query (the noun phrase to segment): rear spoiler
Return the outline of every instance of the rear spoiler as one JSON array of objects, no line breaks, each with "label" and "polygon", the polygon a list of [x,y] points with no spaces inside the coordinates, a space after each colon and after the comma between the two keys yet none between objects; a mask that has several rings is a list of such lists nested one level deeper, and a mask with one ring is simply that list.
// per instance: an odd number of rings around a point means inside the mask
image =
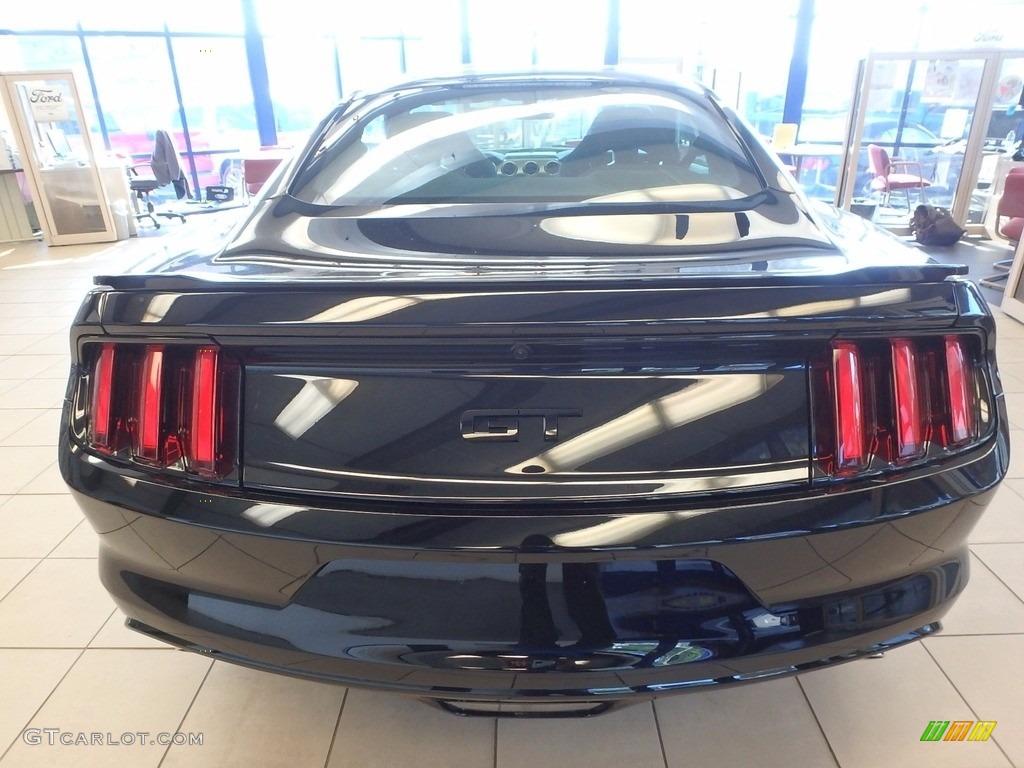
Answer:
[{"label": "rear spoiler", "polygon": [[485,287],[490,291],[569,290],[606,289],[629,284],[650,289],[678,289],[683,281],[690,288],[784,287],[836,285],[881,285],[934,283],[969,274],[967,265],[929,263],[917,265],[872,266],[830,272],[784,273],[761,271],[701,274],[698,269],[673,275],[597,272],[591,276],[581,277],[579,266],[560,271],[556,268],[542,278],[532,271],[528,273],[475,271],[454,277],[449,270],[434,277],[426,269],[395,270],[382,276],[379,266],[371,267],[350,265],[335,269],[313,269],[303,273],[292,273],[284,278],[270,271],[265,275],[235,275],[215,271],[203,276],[185,273],[101,275],[94,277],[94,284],[117,290],[136,290],[187,293],[289,291],[359,290],[387,288],[404,292],[439,293],[465,291],[470,284],[475,290]]}]

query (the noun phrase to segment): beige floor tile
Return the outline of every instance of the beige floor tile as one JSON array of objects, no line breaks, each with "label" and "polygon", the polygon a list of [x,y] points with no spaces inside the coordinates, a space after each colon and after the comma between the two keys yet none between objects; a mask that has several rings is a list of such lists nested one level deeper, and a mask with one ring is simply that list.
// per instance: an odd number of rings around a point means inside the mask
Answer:
[{"label": "beige floor tile", "polygon": [[920,742],[920,738],[931,720],[974,720],[973,713],[920,643],[889,651],[881,659],[865,659],[836,667],[803,674],[799,678],[819,722],[842,768],[903,768],[922,765],[938,768],[1001,768],[1011,765],[993,743],[949,744]]},{"label": "beige floor tile", "polygon": [[974,635],[1008,633],[1024,633],[1024,603],[1010,590],[999,581],[980,559],[972,556],[970,579],[966,588],[942,620],[945,634]]},{"label": "beige floor tile", "polygon": [[36,409],[52,409],[60,407],[64,397],[66,386],[66,381],[59,379],[32,379],[24,382],[5,393],[0,401],[0,408],[9,409],[19,408]]},{"label": "beige floor tile", "polygon": [[9,380],[31,380],[38,377],[49,368],[63,361],[64,356],[58,355],[33,355],[29,354],[6,357],[0,360],[0,379]]},{"label": "beige floor tile", "polygon": [[1020,339],[1007,337],[1006,343],[998,343],[1003,340],[997,341],[997,358],[1001,367],[1005,363],[1024,363],[1024,344]]},{"label": "beige floor tile", "polygon": [[216,662],[203,684],[181,728],[183,732],[204,732],[204,746],[172,746],[160,768],[246,768],[257,765],[261,768],[292,768],[304,766],[323,766],[326,761],[345,693],[342,687],[284,677]]},{"label": "beige floor tile", "polygon": [[15,333],[21,333],[26,332],[25,327],[29,320],[28,318],[8,317],[0,318],[0,335],[7,335]]},{"label": "beige floor tile", "polygon": [[0,467],[4,468],[0,475],[0,494],[9,494],[18,492],[50,466],[55,464],[55,451],[48,447],[34,447],[30,448],[18,447],[0,447]]},{"label": "beige floor tile", "polygon": [[[4,397],[0,393],[0,445],[5,445],[8,438],[36,420],[45,413],[45,409],[11,408],[5,407]],[[6,383],[11,383],[9,379]]]},{"label": "beige floor tile", "polygon": [[0,601],[0,647],[85,647],[111,615],[114,605],[99,581],[96,562],[92,560],[61,560],[49,559],[43,561]]},{"label": "beige floor tile", "polygon": [[41,280],[34,289],[24,289],[20,290],[0,288],[0,302],[23,304],[50,302],[57,300],[70,300],[75,298],[77,291],[71,288],[59,288],[47,289],[43,285]]},{"label": "beige floor tile", "polygon": [[0,605],[2,605],[2,599],[14,589],[40,561],[36,559],[0,559]]},{"label": "beige floor tile", "polygon": [[83,519],[77,505],[68,494],[55,495],[16,496],[0,508],[0,557],[45,558]]},{"label": "beige floor tile", "polygon": [[58,546],[49,557],[58,558],[96,558],[98,553],[98,538],[95,532],[87,521],[83,519],[79,524]]},{"label": "beige floor tile", "polygon": [[[0,318],[26,318],[30,317],[65,316],[66,311],[66,302],[47,302],[27,304],[0,304]],[[40,334],[41,339],[50,334]],[[5,352],[2,354],[10,354]]]},{"label": "beige floor tile", "polygon": [[991,735],[1017,766],[1024,765],[1024,698],[1020,690],[1020,682],[1024,677],[1024,635],[982,637],[935,637],[926,641],[927,649],[932,655],[968,703],[979,720],[995,720],[998,724]]},{"label": "beige floor tile", "polygon": [[[0,320],[0,329],[6,328],[9,330],[0,330],[0,333],[44,333],[65,332],[69,331],[73,316],[61,315],[37,317],[12,318]],[[80,296],[84,296],[83,292]]]},{"label": "beige floor tile", "polygon": [[50,334],[22,334],[18,334],[0,335],[0,354],[7,355],[32,354],[40,354],[44,352],[40,347]]},{"label": "beige floor tile", "polygon": [[1007,477],[1014,479],[1024,479],[1024,430],[1018,429],[1011,429],[1010,433],[1011,453]]},{"label": "beige floor tile", "polygon": [[1024,480],[1008,479],[1003,481],[982,517],[970,534],[970,543],[995,543],[1024,542]]},{"label": "beige floor tile", "polygon": [[1024,324],[995,308],[993,312],[996,319],[998,336],[1001,339],[1005,338],[1009,339],[1024,340]]},{"label": "beige floor tile", "polygon": [[[113,740],[126,742],[122,735],[129,734],[137,741],[139,733],[147,733],[146,741],[155,742],[161,733],[175,734],[212,662],[200,657],[171,650],[98,650],[86,650],[29,725],[38,728],[51,727],[72,734],[110,734]],[[158,744],[120,744],[99,746],[50,744],[31,746],[17,740],[0,765],[27,768],[38,766],[67,766],[71,768],[98,768],[105,765],[114,768],[155,768],[169,747]],[[189,746],[190,750],[202,751],[203,746]],[[258,758],[251,765],[258,766]]]},{"label": "beige floor tile", "polygon": [[70,353],[66,352],[65,354],[48,356],[56,359],[54,363],[48,367],[39,374],[39,378],[58,378],[67,381],[70,371]]},{"label": "beige floor tile", "polygon": [[398,766],[415,766],[419,768],[484,768],[494,765],[495,724],[493,720],[482,718],[458,718],[412,699],[395,695],[351,689],[348,693],[331,752],[328,768],[392,768]]},{"label": "beige floor tile", "polygon": [[171,647],[167,644],[156,640],[138,632],[131,630],[124,626],[125,615],[117,608],[90,643],[89,648],[141,648],[164,649]]},{"label": "beige floor tile", "polygon": [[1024,543],[1009,543],[1007,544],[987,544],[971,545],[972,552],[985,563],[992,572],[1020,598],[1024,601]]},{"label": "beige floor tile", "polygon": [[1008,392],[1006,395],[1006,401],[1007,413],[1011,428],[1018,430],[1024,429],[1024,396],[1018,393]]},{"label": "beige floor tile", "polygon": [[58,441],[61,416],[61,408],[56,408],[43,411],[32,421],[0,441],[0,445],[17,447],[36,446],[45,446],[56,447]]},{"label": "beige floor tile", "polygon": [[80,654],[79,650],[39,649],[0,649],[0,668],[3,672],[0,690],[0,756],[17,739],[21,737],[24,728]]},{"label": "beige floor tile", "polygon": [[542,765],[585,765],[590,768],[630,766],[637,768],[660,768],[665,765],[651,704],[644,703],[597,717],[568,720],[499,720],[497,735],[497,768],[524,768]]},{"label": "beige floor tile", "polygon": [[[30,349],[32,354],[65,354],[69,353],[70,347],[69,334],[64,331],[59,331],[45,337],[32,345]],[[73,307],[77,310],[77,304]]]},{"label": "beige floor tile", "polygon": [[1024,364],[1006,364],[1005,366],[1001,365],[999,369],[1000,377],[1004,392],[1010,395],[1024,393],[1024,379],[1020,378],[1024,375]]},{"label": "beige floor tile", "polygon": [[700,691],[657,700],[655,705],[668,766],[699,765],[779,767],[801,766],[808,768],[819,766],[831,768],[836,765],[827,743],[795,678],[790,678],[714,691]]},{"label": "beige floor tile", "polygon": [[[20,490],[18,494],[68,494],[68,487],[60,473],[57,461],[53,462]],[[45,449],[50,451],[52,457],[56,458],[56,450],[52,447]]]},{"label": "beige floor tile", "polygon": [[1004,391],[1011,393],[1019,393],[1024,392],[1024,363],[1007,363],[999,365],[1000,377],[1003,383]]}]

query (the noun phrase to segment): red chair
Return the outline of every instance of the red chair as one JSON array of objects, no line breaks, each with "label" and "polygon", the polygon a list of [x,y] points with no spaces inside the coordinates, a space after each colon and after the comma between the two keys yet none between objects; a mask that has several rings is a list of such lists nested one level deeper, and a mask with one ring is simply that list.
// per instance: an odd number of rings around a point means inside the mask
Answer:
[{"label": "red chair", "polygon": [[[994,228],[999,235],[1014,243],[1019,242],[1024,232],[1024,168],[1011,168],[1005,178],[1002,193],[997,205]],[[1009,271],[1012,267],[1013,259],[1005,259],[993,262],[993,268],[999,271],[995,274],[984,277],[979,280],[981,285],[1001,291],[1005,286]]]},{"label": "red chair", "polygon": [[[921,174],[920,164],[914,161],[906,161],[898,159],[891,159],[884,148],[873,144],[868,146],[869,166],[875,177],[870,184],[872,190],[883,192],[882,205],[888,206],[892,190],[903,190],[906,196],[907,210],[911,209],[909,190],[918,188],[920,203],[924,202],[924,189],[930,185],[929,181],[925,180]],[[904,169],[916,166],[917,174],[896,171],[900,169]]]},{"label": "red chair", "polygon": [[245,190],[248,195],[256,195],[283,159],[279,157],[259,157],[242,159]]},{"label": "red chair", "polygon": [[[1024,233],[1024,169],[1012,169],[1005,178],[1002,194],[997,205],[995,228],[1000,235],[1013,242],[1018,242]],[[1005,223],[1000,223],[1004,217],[1008,219]]]}]

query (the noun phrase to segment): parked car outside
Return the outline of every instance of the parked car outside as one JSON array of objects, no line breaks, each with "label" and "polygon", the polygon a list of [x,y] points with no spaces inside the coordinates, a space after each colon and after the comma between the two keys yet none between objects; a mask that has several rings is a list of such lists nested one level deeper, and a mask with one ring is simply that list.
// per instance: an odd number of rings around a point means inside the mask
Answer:
[{"label": "parked car outside", "polygon": [[73,362],[60,432],[59,469],[100,538],[100,578],[134,629],[191,651],[270,671],[412,695],[468,714],[588,714],[657,696],[768,679],[856,659],[931,635],[968,581],[967,538],[1007,470],[1009,432],[996,365],[994,319],[962,268],[935,263],[857,217],[808,201],[747,125],[703,88],[620,73],[473,76],[421,81],[354,98],[328,116],[301,151],[281,166],[225,240],[97,278],[71,330]]}]

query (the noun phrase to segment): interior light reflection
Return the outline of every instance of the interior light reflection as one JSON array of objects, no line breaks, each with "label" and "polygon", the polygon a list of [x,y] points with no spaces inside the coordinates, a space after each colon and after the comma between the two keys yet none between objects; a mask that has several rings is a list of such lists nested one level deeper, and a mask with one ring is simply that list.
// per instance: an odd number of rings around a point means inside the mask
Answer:
[{"label": "interior light reflection", "polygon": [[696,383],[681,390],[652,401],[506,469],[507,473],[522,474],[525,467],[541,467],[545,473],[576,470],[584,464],[651,437],[755,398],[766,392],[783,378],[778,374],[738,374],[701,377],[694,377]]},{"label": "interior light reflection", "polygon": [[242,516],[261,527],[269,527],[293,515],[306,510],[306,508],[288,505],[263,503],[265,504],[256,504],[244,510]]},{"label": "interior light reflection", "polygon": [[559,547],[574,548],[605,547],[633,543],[644,536],[673,522],[710,513],[712,509],[693,510],[624,516],[579,529],[562,533],[552,536],[552,542]]},{"label": "interior light reflection", "polygon": [[906,288],[900,288],[883,291],[867,295],[827,301],[820,301],[781,307],[766,311],[730,316],[730,319],[750,319],[780,317],[795,317],[813,315],[821,315],[846,311],[859,307],[870,307],[901,303],[910,300],[910,290]]},{"label": "interior light reflection", "polygon": [[290,375],[283,377],[298,379],[305,382],[303,386],[275,418],[274,425],[283,432],[294,439],[299,438],[332,410],[358,387],[358,382],[353,380],[295,375]]},{"label": "interior light reflection", "polygon": [[164,319],[179,296],[171,294],[159,294],[154,296],[149,300],[140,322],[145,323],[157,323]]}]

